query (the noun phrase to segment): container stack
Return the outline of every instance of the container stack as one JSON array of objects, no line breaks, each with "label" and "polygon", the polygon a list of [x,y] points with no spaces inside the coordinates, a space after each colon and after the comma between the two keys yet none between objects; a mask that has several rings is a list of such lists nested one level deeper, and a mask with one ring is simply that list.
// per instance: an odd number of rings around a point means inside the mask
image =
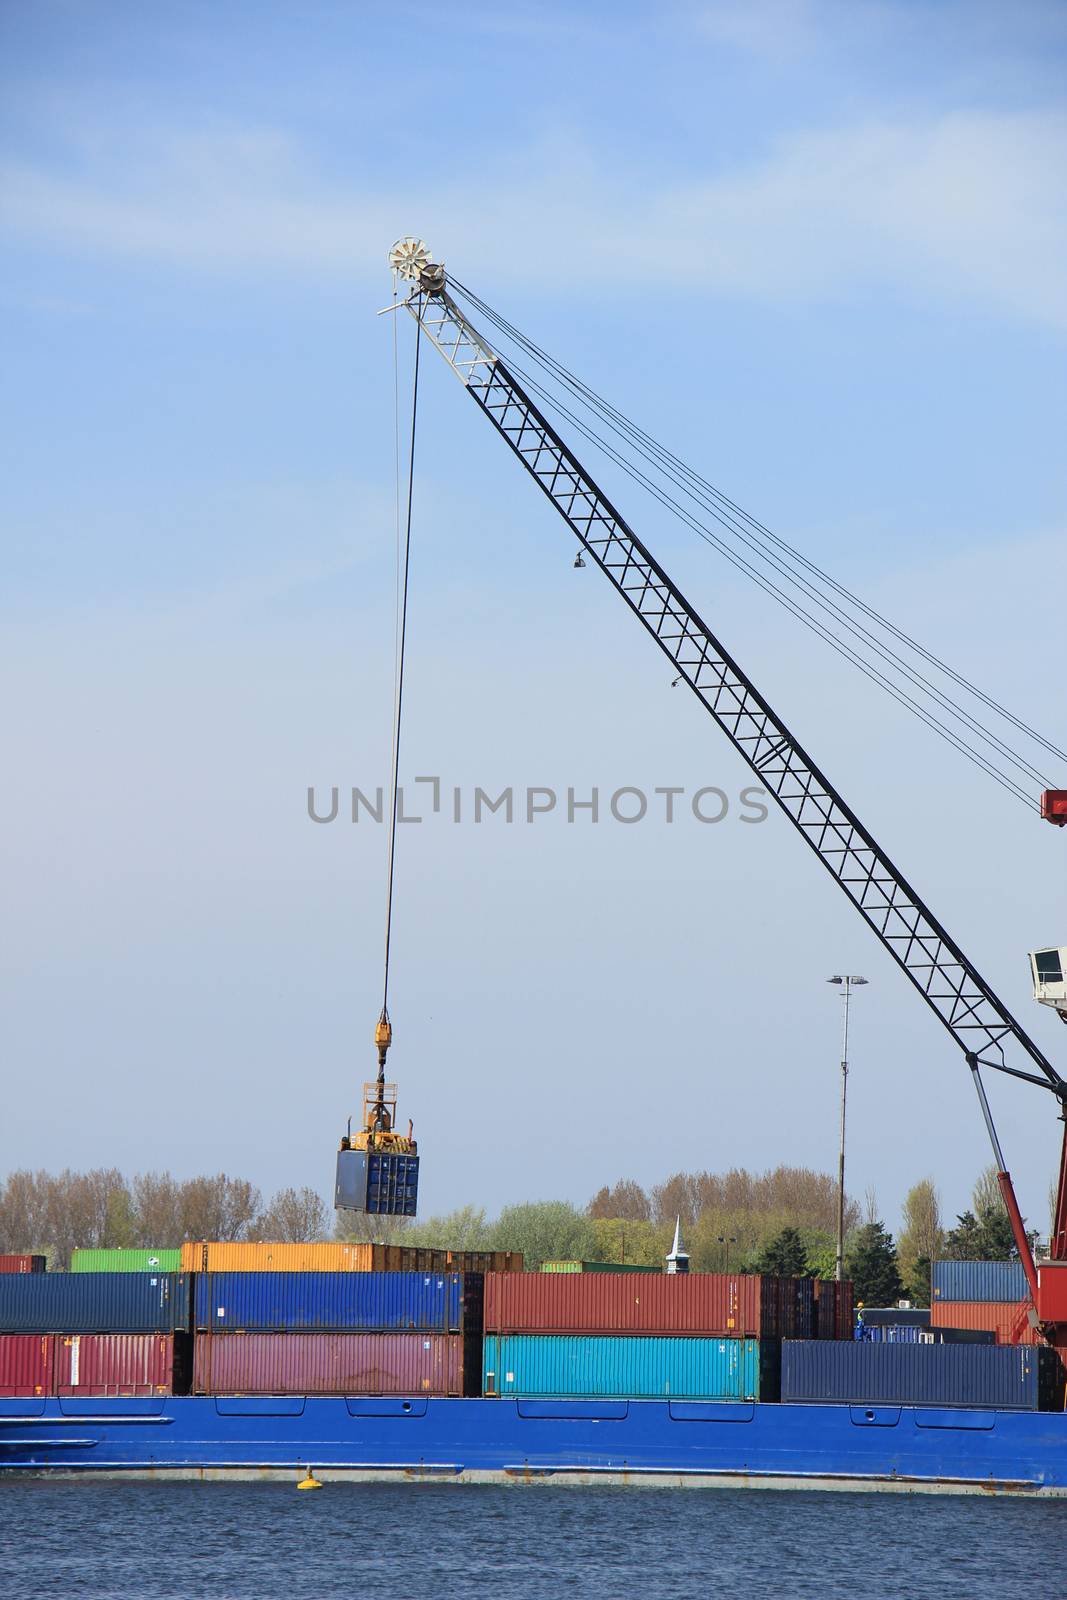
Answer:
[{"label": "container stack", "polygon": [[455,1396],[479,1393],[482,1326],[482,1276],[476,1273],[305,1271],[205,1271],[195,1279],[193,1392],[200,1394],[281,1395],[416,1395]]},{"label": "container stack", "polygon": [[627,1273],[553,1273],[485,1276],[483,1391],[484,1395],[550,1398],[666,1398],[734,1401],[777,1398],[781,1337],[811,1338],[815,1307],[811,1281],[749,1275],[651,1275]]},{"label": "container stack", "polygon": [[[873,1342],[834,1343],[786,1341],[782,1345],[781,1400],[788,1403],[847,1404],[866,1407],[910,1405],[935,1408],[983,1408],[1003,1410],[1061,1410],[1064,1402],[1064,1371],[1053,1349],[1007,1348],[984,1344],[928,1344]],[[867,1420],[878,1420],[872,1411]]]},{"label": "container stack", "polygon": [[68,1274],[33,1273],[0,1275],[0,1395],[56,1395],[66,1397],[135,1397],[187,1392],[189,1384],[190,1279],[182,1274],[121,1272]]},{"label": "container stack", "polygon": [[0,1254],[0,1274],[12,1274],[43,1273],[46,1268],[46,1259],[44,1255],[38,1254]]},{"label": "container stack", "polygon": [[854,1298],[852,1281],[814,1280],[813,1285],[814,1304],[813,1309],[812,1337],[822,1340],[837,1339],[851,1339],[853,1334],[854,1314]]},{"label": "container stack", "polygon": [[932,1264],[931,1327],[990,1331],[998,1344],[1033,1345],[1041,1342],[1027,1315],[1030,1304],[1027,1281],[1021,1263],[1013,1261],[939,1261]]},{"label": "container stack", "polygon": [[365,1243],[312,1242],[304,1243],[197,1241],[182,1244],[179,1263],[183,1272],[325,1272],[349,1271],[368,1273],[408,1271],[427,1272],[523,1272],[523,1253],[504,1251],[457,1251]]}]

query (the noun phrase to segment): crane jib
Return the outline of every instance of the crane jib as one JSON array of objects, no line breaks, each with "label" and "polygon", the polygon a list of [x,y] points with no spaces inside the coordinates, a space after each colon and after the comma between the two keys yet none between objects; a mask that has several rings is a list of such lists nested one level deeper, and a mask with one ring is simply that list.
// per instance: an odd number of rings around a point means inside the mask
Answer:
[{"label": "crane jib", "polygon": [[[828,870],[970,1060],[1067,1096],[1067,1085],[848,806],[595,483],[519,383],[446,292],[415,292],[405,305],[571,529]],[[1006,1059],[1005,1047],[1025,1057],[1036,1073]]]}]

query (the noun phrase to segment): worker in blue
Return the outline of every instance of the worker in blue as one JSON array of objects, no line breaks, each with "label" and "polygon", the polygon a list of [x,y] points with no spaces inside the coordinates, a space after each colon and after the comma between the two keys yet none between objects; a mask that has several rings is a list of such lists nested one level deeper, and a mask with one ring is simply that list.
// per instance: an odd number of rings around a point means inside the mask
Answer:
[{"label": "worker in blue", "polygon": [[861,1342],[869,1342],[872,1337],[871,1330],[865,1324],[863,1320],[863,1302],[859,1302],[856,1307],[856,1320],[853,1331],[853,1340]]}]

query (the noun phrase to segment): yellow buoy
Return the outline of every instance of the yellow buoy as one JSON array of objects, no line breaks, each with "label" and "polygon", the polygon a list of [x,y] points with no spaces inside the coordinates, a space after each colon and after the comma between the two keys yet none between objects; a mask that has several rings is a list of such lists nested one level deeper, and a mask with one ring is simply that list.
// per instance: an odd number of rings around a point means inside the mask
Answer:
[{"label": "yellow buoy", "polygon": [[310,1464],[307,1468],[306,1475],[297,1485],[298,1490],[306,1490],[319,1489],[323,1486],[319,1479],[314,1477]]}]

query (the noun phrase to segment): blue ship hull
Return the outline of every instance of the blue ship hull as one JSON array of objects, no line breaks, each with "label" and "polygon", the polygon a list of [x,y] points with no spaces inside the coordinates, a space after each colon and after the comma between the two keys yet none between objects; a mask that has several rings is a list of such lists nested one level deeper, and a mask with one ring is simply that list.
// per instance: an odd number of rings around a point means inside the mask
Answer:
[{"label": "blue ship hull", "polygon": [[351,1477],[468,1482],[486,1481],[649,1484],[858,1489],[1067,1496],[1067,1414],[879,1406],[639,1401],[540,1401],[516,1399],[163,1397],[152,1400],[0,1399],[0,1470],[12,1472],[214,1478],[299,1476],[310,1465],[320,1478]]}]

